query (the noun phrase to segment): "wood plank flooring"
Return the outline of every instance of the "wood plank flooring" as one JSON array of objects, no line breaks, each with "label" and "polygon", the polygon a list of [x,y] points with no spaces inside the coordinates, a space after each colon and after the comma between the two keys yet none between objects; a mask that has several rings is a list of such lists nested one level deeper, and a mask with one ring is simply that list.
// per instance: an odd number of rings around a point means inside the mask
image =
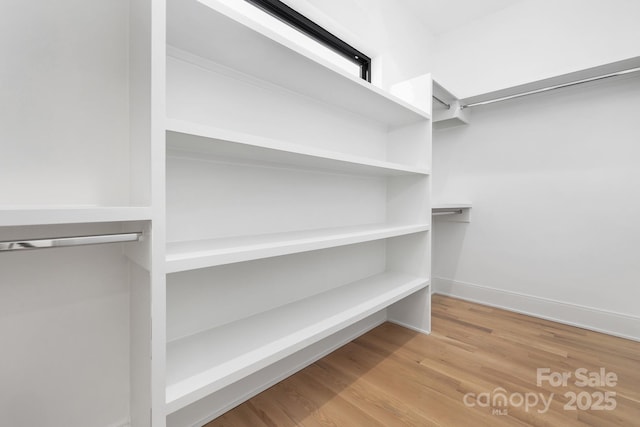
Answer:
[{"label": "wood plank flooring", "polygon": [[[447,426],[640,426],[640,343],[442,296],[433,295],[432,335],[426,336],[389,323],[382,325],[213,421],[206,427],[245,427],[334,426],[338,427]],[[544,380],[537,386],[537,368],[548,368],[552,380],[566,372],[571,373],[565,385]],[[602,368],[618,376],[615,384],[609,373],[609,382],[579,386],[584,376],[595,382]]]}]

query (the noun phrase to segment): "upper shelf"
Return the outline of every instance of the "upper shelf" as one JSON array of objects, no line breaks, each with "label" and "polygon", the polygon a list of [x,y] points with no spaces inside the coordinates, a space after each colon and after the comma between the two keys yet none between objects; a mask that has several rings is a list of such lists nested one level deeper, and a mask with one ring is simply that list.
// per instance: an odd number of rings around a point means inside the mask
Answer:
[{"label": "upper shelf", "polygon": [[297,145],[276,140],[179,120],[168,119],[166,128],[169,133],[167,137],[167,145],[169,149],[196,153],[200,155],[209,154],[223,158],[240,159],[247,161],[251,161],[348,173],[377,176],[391,176],[417,174],[427,175],[429,171],[424,168],[409,166],[396,163],[380,161],[368,158]]},{"label": "upper shelf", "polygon": [[40,225],[86,223],[111,222],[117,222],[147,220],[151,219],[151,208],[147,207],[108,207],[86,206],[41,206],[37,205],[31,206],[4,206],[0,205],[0,226],[23,226]]},{"label": "upper shelf", "polygon": [[353,75],[349,74],[310,51],[296,44],[217,0],[167,0],[167,43],[172,46],[277,85],[324,102],[368,117],[392,127],[402,126],[430,119],[430,114]]}]

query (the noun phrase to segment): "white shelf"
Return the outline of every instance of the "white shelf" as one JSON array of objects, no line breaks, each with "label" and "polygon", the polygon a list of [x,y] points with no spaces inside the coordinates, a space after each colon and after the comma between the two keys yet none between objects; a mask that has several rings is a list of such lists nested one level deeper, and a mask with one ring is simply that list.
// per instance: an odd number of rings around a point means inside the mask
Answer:
[{"label": "white shelf", "polygon": [[167,412],[172,413],[222,388],[352,324],[427,286],[429,280],[410,275],[388,272],[367,278],[303,300],[201,333],[169,343],[167,353],[167,387],[166,392]]},{"label": "white shelf", "polygon": [[113,222],[151,220],[151,207],[106,207],[65,205],[65,206],[32,205],[4,206],[0,205],[0,226],[22,226],[79,223]]},{"label": "white shelf", "polygon": [[429,114],[353,75],[347,73],[308,50],[297,45],[282,36],[216,0],[168,0],[167,5],[167,43],[171,46],[186,51],[244,73],[340,108],[360,114],[393,127],[416,123],[430,118]]},{"label": "white shelf", "polygon": [[357,174],[380,176],[393,176],[413,174],[429,175],[428,169],[377,160],[330,151],[301,146],[272,139],[242,133],[175,119],[168,119],[166,128],[169,133],[167,139],[167,145],[169,149],[232,159],[297,167],[317,169]]},{"label": "white shelf", "polygon": [[377,224],[373,225],[346,227],[270,234],[217,239],[168,243],[166,255],[166,273],[172,273],[232,263],[303,252],[353,244],[422,232],[430,230],[427,224],[400,225]]},{"label": "white shelf", "polygon": [[441,202],[443,203],[438,202],[434,202],[432,205],[432,209],[468,209],[472,208],[472,203],[470,202]]}]

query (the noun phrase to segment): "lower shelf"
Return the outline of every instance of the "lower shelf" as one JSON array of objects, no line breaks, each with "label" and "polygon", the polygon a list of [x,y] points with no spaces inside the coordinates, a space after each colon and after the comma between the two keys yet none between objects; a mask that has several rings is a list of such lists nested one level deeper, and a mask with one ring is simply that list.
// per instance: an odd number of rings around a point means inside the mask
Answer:
[{"label": "lower shelf", "polygon": [[172,413],[236,381],[302,349],[428,286],[428,279],[395,272],[385,272],[320,294],[285,306],[169,343],[167,351],[167,387],[166,391],[167,413]]}]

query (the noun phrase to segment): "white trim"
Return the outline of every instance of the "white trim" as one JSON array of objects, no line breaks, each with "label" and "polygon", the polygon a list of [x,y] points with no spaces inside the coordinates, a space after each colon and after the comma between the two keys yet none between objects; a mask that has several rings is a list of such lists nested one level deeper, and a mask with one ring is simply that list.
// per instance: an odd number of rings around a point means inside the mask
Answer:
[{"label": "white trim", "polygon": [[390,323],[392,323],[407,329],[426,335],[430,335],[431,331],[430,330],[422,329],[406,323],[392,319],[391,319],[386,320]]},{"label": "white trim", "polygon": [[429,224],[411,224],[405,225],[383,224],[373,224],[373,225],[319,229],[310,231],[277,233],[258,235],[251,238],[247,237],[175,242],[168,242],[166,256],[166,273],[172,273],[273,257],[379,240],[430,231]]},{"label": "white trim", "polygon": [[503,309],[598,332],[636,341],[640,341],[640,317],[633,316],[565,302],[477,285],[439,277],[433,277],[432,282],[432,293],[446,295]]}]

